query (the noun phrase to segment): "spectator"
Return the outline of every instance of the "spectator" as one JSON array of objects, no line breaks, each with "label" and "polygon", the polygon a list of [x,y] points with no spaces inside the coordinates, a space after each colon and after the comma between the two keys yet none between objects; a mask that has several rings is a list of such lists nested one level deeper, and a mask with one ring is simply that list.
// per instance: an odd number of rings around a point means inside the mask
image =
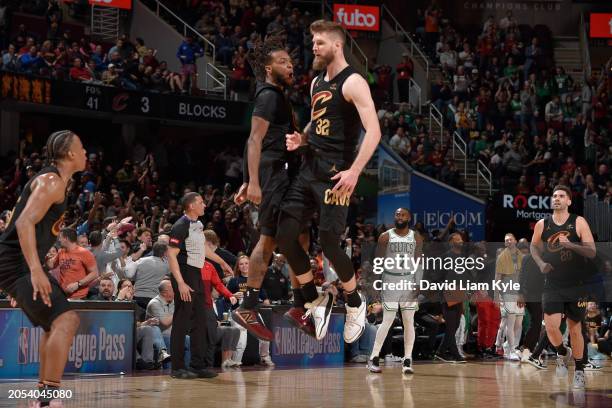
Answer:
[{"label": "spectator", "polygon": [[217,315],[213,307],[212,289],[214,289],[234,306],[238,302],[237,298],[224,286],[215,269],[210,262],[206,262],[204,266],[201,270],[202,279],[204,283],[204,306],[206,310],[207,320],[207,332],[209,337],[207,357],[208,365],[212,366],[214,360],[212,356],[216,345],[220,342],[222,343],[222,360],[221,367],[225,368],[241,365],[241,360],[233,360],[232,355],[237,353],[239,340],[241,332],[238,328],[232,327],[228,330],[219,330]]},{"label": "spectator", "polygon": [[[235,275],[228,283],[227,288],[232,295],[239,301],[233,306],[236,307],[243,301],[247,286],[246,285],[249,267],[249,257],[245,255],[239,257],[234,271]],[[247,342],[247,331],[243,327],[232,321],[232,326],[241,330],[240,339],[237,346],[236,351],[231,359],[236,362],[241,362],[242,358]],[[259,340],[259,350],[261,363],[268,366],[274,366],[269,354],[270,342]],[[264,290],[260,290],[259,298],[266,305],[270,304],[266,294]]]},{"label": "spectator", "polygon": [[70,79],[74,81],[80,82],[84,82],[88,83],[93,81],[93,75],[87,64],[83,64],[82,60],[79,58],[75,58],[73,61],[73,66],[70,70]]},{"label": "spectator", "polygon": [[409,102],[409,98],[410,80],[413,76],[414,69],[414,65],[408,53],[403,53],[403,57],[402,61],[398,64],[396,68],[397,76],[397,84],[399,95],[399,102]]},{"label": "spectator", "polygon": [[91,300],[114,301],[115,299],[114,294],[115,290],[115,286],[111,278],[104,277],[99,280],[98,293],[97,295],[88,297]]},{"label": "spectator", "polygon": [[182,85],[183,93],[187,88],[187,81],[190,81],[190,87],[192,88],[196,87],[197,69],[196,60],[204,55],[204,50],[202,46],[195,42],[193,36],[187,36],[183,42],[181,43],[177,52],[177,57],[181,63],[182,67],[181,69]]},{"label": "spectator", "polygon": [[[159,368],[163,362],[170,360],[170,356],[167,352],[167,349],[159,326],[160,322],[156,317],[145,318],[145,314],[143,309],[136,305],[137,310],[136,315],[136,370],[153,370]],[[119,293],[115,301],[133,302],[134,289],[131,281],[124,279],[119,282]],[[155,358],[155,351],[158,351],[157,360]]]},{"label": "spectator", "polygon": [[285,301],[289,300],[290,296],[289,294],[290,284],[288,277],[283,274],[283,269],[286,263],[285,257],[281,254],[274,254],[272,264],[268,269],[266,273],[261,287],[266,293],[270,301]]},{"label": "spectator", "polygon": [[70,299],[83,299],[87,296],[88,290],[88,285],[98,277],[98,270],[95,257],[90,251],[78,245],[76,231],[73,229],[65,228],[60,231],[59,237],[59,241],[61,248],[55,258],[50,260],[49,263],[53,268],[59,266],[60,270],[60,276],[59,283]]},{"label": "spectator", "polygon": [[158,295],[158,290],[159,282],[170,272],[166,258],[168,247],[166,244],[157,242],[153,246],[153,256],[143,257],[127,266],[125,272],[126,278],[134,280],[135,293],[134,298],[138,305],[146,309],[151,299]]}]

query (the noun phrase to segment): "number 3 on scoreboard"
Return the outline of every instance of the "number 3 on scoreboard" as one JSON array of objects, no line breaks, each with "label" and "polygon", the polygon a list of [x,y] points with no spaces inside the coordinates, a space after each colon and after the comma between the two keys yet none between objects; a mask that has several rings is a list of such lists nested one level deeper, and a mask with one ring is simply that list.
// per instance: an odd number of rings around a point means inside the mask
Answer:
[{"label": "number 3 on scoreboard", "polygon": [[141,109],[143,113],[148,113],[150,109],[149,100],[150,99],[146,96],[143,96],[141,99]]},{"label": "number 3 on scoreboard", "polygon": [[327,119],[318,119],[316,123],[317,123],[316,129],[315,130],[316,134],[323,136],[329,136],[329,131],[330,121]]}]

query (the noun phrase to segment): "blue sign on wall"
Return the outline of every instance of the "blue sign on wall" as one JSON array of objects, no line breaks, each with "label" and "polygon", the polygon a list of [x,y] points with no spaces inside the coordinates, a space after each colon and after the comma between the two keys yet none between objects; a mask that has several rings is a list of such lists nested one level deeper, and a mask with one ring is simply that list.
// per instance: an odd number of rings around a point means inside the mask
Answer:
[{"label": "blue sign on wall", "polygon": [[[80,325],[70,350],[65,373],[128,373],[132,371],[134,332],[134,310],[76,310],[80,318]],[[34,327],[20,309],[0,309],[0,378],[20,378],[37,377],[39,369],[39,343],[43,330],[39,327]]]},{"label": "blue sign on wall", "polygon": [[272,344],[272,359],[277,366],[318,366],[323,365],[327,366],[340,365],[344,364],[344,342],[343,338],[344,320],[344,314],[336,313],[331,314],[327,335],[323,339],[319,341],[301,331],[288,323],[280,313],[273,313],[272,319],[274,331],[275,340]]},{"label": "blue sign on wall", "polygon": [[438,183],[413,172],[411,180],[411,190],[410,199],[413,216],[413,223],[422,222],[427,230],[444,229],[449,221],[452,214],[455,216],[456,228],[469,230],[471,240],[475,241],[484,240],[486,223],[485,216],[485,204],[480,201]]}]

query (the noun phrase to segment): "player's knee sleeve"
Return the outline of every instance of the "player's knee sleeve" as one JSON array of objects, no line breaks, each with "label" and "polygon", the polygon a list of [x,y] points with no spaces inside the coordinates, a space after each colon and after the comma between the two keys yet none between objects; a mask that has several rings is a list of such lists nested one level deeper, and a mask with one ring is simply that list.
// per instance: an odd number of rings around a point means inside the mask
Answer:
[{"label": "player's knee sleeve", "polygon": [[298,240],[299,235],[301,231],[300,223],[296,220],[288,217],[288,218],[281,219],[277,229],[276,241],[281,253],[286,256],[287,259],[296,276],[302,275],[310,271],[310,260]]},{"label": "player's knee sleeve", "polygon": [[321,231],[319,233],[321,246],[324,254],[331,262],[338,276],[342,282],[348,282],[354,275],[353,266],[349,257],[340,246],[340,237],[335,233],[328,231]]}]

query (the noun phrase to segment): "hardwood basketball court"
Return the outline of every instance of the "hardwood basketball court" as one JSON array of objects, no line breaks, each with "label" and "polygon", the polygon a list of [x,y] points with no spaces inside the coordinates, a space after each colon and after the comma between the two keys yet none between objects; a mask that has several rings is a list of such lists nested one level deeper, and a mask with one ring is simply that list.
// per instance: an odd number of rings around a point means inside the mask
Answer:
[{"label": "hardwood basketball court", "polygon": [[[597,372],[587,372],[587,390],[582,393],[571,390],[572,366],[566,378],[555,377],[554,361],[548,360],[549,369],[540,371],[530,365],[506,362],[477,362],[460,365],[420,362],[415,363],[415,374],[402,376],[399,363],[383,366],[383,374],[370,374],[363,364],[333,368],[238,370],[227,370],[212,380],[175,380],[166,375],[104,376],[64,379],[64,389],[71,389],[74,394],[71,400],[64,400],[63,407],[132,407],[139,408],[174,407],[262,408],[267,407],[371,407],[375,408],[402,407],[436,408],[465,407],[487,408],[492,407],[612,407],[612,361],[604,361],[604,370]],[[28,407],[26,400],[8,400],[8,391],[12,389],[33,389],[35,382],[5,383],[0,384],[0,407]]]}]

